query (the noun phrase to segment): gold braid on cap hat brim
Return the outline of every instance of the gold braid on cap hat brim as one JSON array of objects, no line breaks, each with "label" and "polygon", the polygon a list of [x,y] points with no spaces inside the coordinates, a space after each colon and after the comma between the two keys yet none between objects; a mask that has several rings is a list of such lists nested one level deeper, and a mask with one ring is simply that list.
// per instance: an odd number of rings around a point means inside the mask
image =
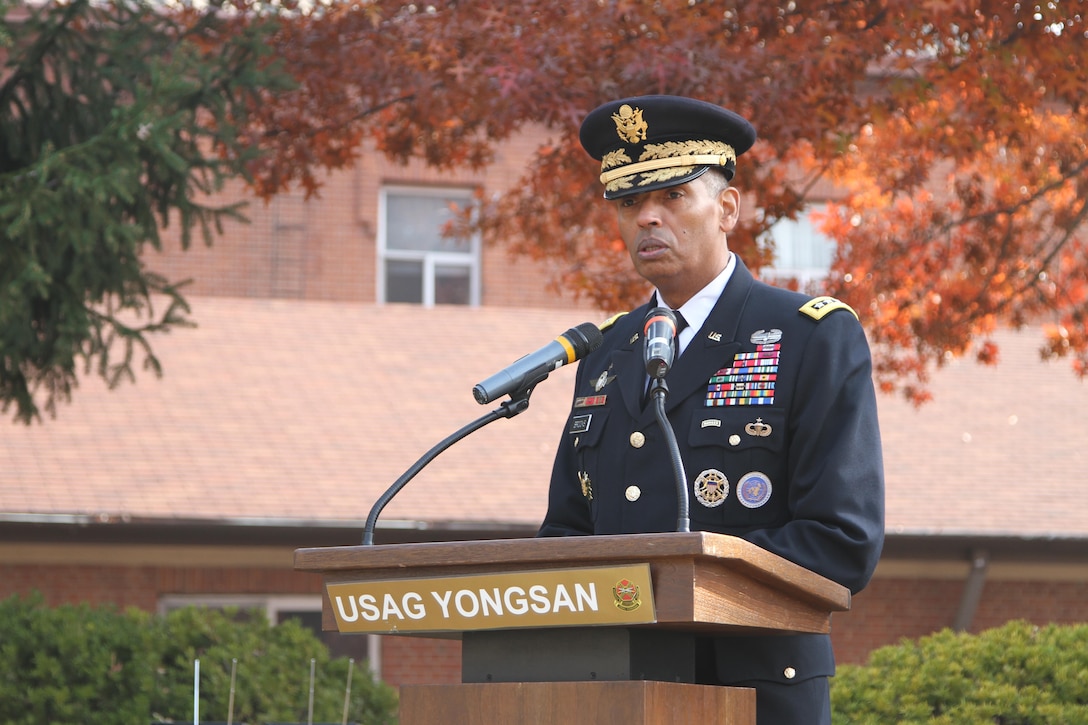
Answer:
[{"label": "gold braid on cap hat brim", "polygon": [[647,144],[637,163],[625,163],[631,160],[622,149],[605,155],[602,161],[602,173],[599,180],[608,187],[610,183],[622,178],[652,171],[682,167],[686,169],[697,166],[724,166],[731,162],[735,164],[736,156],[734,148],[728,144],[711,141],[688,141],[684,142],[668,142],[661,144]]}]

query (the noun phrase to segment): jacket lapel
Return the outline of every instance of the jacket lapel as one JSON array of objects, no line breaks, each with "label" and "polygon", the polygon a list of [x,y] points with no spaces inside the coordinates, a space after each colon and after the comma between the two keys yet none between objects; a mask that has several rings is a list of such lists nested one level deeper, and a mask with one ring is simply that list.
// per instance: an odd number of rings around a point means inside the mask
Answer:
[{"label": "jacket lapel", "polygon": [[667,379],[670,389],[667,408],[674,408],[695,393],[705,393],[709,380],[722,366],[723,362],[731,359],[741,349],[741,341],[737,341],[740,320],[754,282],[752,275],[737,256],[736,266],[725,289],[704,324],[675,363]]}]

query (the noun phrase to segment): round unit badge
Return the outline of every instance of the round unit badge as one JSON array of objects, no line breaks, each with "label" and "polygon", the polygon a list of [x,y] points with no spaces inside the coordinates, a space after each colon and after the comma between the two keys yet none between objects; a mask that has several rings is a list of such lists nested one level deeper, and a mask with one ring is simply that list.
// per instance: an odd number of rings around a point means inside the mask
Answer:
[{"label": "round unit badge", "polygon": [[699,503],[709,508],[718,507],[724,503],[729,493],[729,483],[724,473],[715,469],[707,469],[700,473],[694,483],[695,496]]},{"label": "round unit badge", "polygon": [[761,507],[770,499],[772,491],[772,485],[768,477],[764,473],[752,471],[744,475],[737,484],[737,494],[741,504],[750,509]]}]

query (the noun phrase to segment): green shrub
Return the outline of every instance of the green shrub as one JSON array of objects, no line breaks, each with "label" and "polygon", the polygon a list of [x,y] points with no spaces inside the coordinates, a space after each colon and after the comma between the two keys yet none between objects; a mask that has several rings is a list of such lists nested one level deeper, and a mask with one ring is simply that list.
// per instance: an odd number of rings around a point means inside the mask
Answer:
[{"label": "green shrub", "polygon": [[1003,626],[974,635],[946,631],[873,651],[866,666],[841,666],[831,685],[835,724],[917,724],[938,725],[993,724],[1004,725],[1088,725],[1088,625],[1038,627],[1022,621],[1013,621]]},{"label": "green shrub", "polygon": [[[148,657],[151,639],[148,615],[134,614],[125,617],[107,609],[97,609],[82,605],[45,609],[38,599],[23,600],[12,598],[0,603],[0,722],[16,725],[38,725],[42,723],[136,723],[147,718],[153,679]],[[109,717],[100,719],[97,714],[109,712]]]},{"label": "green shrub", "polygon": [[[230,713],[234,723],[306,722],[309,708],[310,668],[314,659],[314,722],[341,722],[349,665],[347,658],[330,659],[326,647],[310,632],[291,620],[273,628],[261,614],[186,608],[158,618],[137,610],[122,613],[111,607],[72,606],[44,607],[39,597],[13,598],[0,602],[0,722],[13,725],[65,724],[96,725],[130,725],[162,720],[192,721],[195,658],[200,660],[200,720],[227,720]],[[362,662],[353,668],[348,720],[366,725],[395,723],[396,696],[391,687],[375,682]],[[237,660],[233,709],[229,705],[232,663]]]}]

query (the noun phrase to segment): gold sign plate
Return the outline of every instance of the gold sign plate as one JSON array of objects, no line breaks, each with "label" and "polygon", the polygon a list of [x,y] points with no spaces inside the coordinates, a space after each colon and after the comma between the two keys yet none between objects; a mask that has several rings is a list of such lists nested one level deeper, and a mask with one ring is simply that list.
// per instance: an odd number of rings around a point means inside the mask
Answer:
[{"label": "gold sign plate", "polygon": [[506,572],[498,574],[332,583],[327,584],[327,591],[339,632],[346,633],[458,632],[470,630],[643,624],[656,622],[649,563],[624,566]]}]

